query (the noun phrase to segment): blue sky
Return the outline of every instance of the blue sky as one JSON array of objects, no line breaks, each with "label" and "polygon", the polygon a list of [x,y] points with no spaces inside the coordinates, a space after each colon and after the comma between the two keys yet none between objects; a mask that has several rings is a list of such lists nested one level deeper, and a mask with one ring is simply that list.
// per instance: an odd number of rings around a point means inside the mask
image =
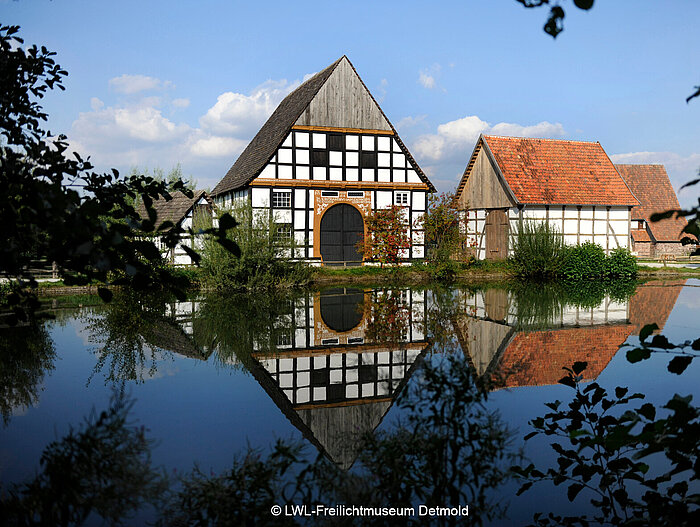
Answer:
[{"label": "blue sky", "polygon": [[[24,42],[44,45],[58,53],[57,61],[69,72],[65,92],[52,93],[44,101],[51,131],[66,133],[77,151],[90,155],[98,169],[114,167],[127,172],[133,166],[169,169],[177,163],[203,187],[214,187],[280,100],[304,79],[346,53],[418,161],[441,191],[454,189],[480,132],[599,141],[615,162],[665,163],[676,188],[696,174],[700,163],[700,99],[686,104],[685,99],[700,82],[700,1],[640,0],[597,1],[590,12],[579,11],[570,0],[561,2],[566,9],[565,30],[555,41],[541,30],[547,15],[546,8],[526,10],[514,0],[341,2],[132,1],[0,0],[0,20],[5,24],[19,24]],[[695,190],[680,195],[682,203],[694,202]]]}]

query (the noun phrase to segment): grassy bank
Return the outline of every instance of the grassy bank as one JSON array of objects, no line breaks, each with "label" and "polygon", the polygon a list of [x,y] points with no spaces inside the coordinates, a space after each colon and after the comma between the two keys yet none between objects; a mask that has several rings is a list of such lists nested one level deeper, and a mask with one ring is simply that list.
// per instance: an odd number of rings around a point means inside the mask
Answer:
[{"label": "grassy bank", "polygon": [[[382,268],[371,266],[340,268],[336,267],[323,267],[311,268],[307,279],[304,284],[291,284],[296,287],[300,286],[319,287],[348,284],[361,284],[365,285],[382,284],[423,285],[445,281],[436,278],[437,270],[429,265],[420,263],[407,266]],[[473,284],[482,282],[487,283],[514,280],[517,274],[508,261],[478,261],[470,264],[456,264],[454,275],[448,282]],[[700,269],[676,267],[651,267],[640,265],[638,269],[638,276],[643,279],[700,278]],[[67,286],[61,281],[54,282],[40,282],[37,294],[42,297],[49,297],[81,294],[96,295],[99,284],[93,284],[85,286]],[[186,276],[190,283],[190,289],[206,291],[210,289],[201,279],[201,271],[196,268],[174,271],[181,276]],[[277,284],[271,284],[271,288],[285,288],[291,285],[281,282]],[[247,289],[244,285],[239,289]]]}]

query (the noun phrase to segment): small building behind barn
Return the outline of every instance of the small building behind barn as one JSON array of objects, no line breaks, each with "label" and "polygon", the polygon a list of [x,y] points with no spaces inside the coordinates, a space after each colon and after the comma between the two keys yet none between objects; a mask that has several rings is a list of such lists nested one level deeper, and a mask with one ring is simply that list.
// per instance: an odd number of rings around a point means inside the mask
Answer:
[{"label": "small building behind barn", "polygon": [[566,243],[572,245],[589,241],[601,245],[607,253],[618,247],[629,248],[631,211],[639,202],[630,190],[599,143],[591,142],[494,136],[481,134],[457,189],[456,198],[461,209],[465,211],[465,226],[468,246],[473,247],[477,259],[505,259],[509,254],[514,239],[524,221],[546,221],[562,234]]},{"label": "small building behind barn", "polygon": [[434,187],[417,164],[347,57],[344,56],[305,82],[284,99],[212,192],[216,205],[222,209],[232,208],[236,203],[251,205],[255,217],[271,217],[278,224],[279,232],[288,233],[294,244],[292,257],[320,264],[361,263],[362,258],[355,245],[367,234],[364,217],[372,211],[397,205],[403,207],[412,243],[402,256],[405,260],[422,259],[425,253],[423,231],[419,221],[426,209],[428,192],[434,192]]},{"label": "small building behind barn", "polygon": [[[156,227],[166,221],[172,222],[173,226],[179,226],[184,229],[196,228],[197,218],[204,217],[212,218],[213,202],[205,190],[195,190],[191,199],[180,191],[171,192],[171,201],[160,198],[153,201],[153,207],[157,214]],[[189,266],[194,264],[186,251],[181,248],[182,243],[195,250],[201,250],[202,240],[198,237],[193,235],[181,240],[180,244],[174,248],[168,248],[159,237],[154,241],[169,264],[179,266]],[[145,206],[141,203],[138,209],[139,214],[143,219],[148,217]]]},{"label": "small building behind barn", "polygon": [[627,184],[638,199],[641,204],[632,209],[631,222],[631,235],[632,243],[631,250],[640,257],[662,257],[668,255],[686,255],[690,253],[693,245],[682,245],[681,240],[683,236],[682,231],[688,223],[685,217],[673,217],[656,222],[651,222],[651,216],[655,213],[680,209],[679,203],[664,166],[659,164],[615,164],[616,168]]}]

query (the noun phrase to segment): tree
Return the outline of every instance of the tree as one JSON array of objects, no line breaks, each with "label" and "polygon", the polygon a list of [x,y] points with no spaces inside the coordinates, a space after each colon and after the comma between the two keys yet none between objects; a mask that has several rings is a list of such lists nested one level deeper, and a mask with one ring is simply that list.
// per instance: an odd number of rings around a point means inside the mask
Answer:
[{"label": "tree", "polygon": [[390,208],[377,210],[365,216],[365,222],[367,230],[366,236],[358,244],[358,249],[365,258],[372,261],[379,261],[383,269],[385,264],[399,264],[402,252],[410,247],[410,241],[408,235],[408,226],[405,221],[405,215],[403,210],[400,206],[394,205]]},{"label": "tree", "polygon": [[[162,238],[168,247],[175,247],[184,234],[193,234],[167,222],[157,225],[153,201],[160,197],[170,201],[169,190],[180,190],[191,197],[191,192],[180,179],[171,185],[140,174],[122,178],[116,170],[101,174],[92,171],[92,163],[75,152],[69,156],[67,136],[54,134],[42,127],[48,116],[38,102],[50,89],[64,89],[62,82],[67,73],[52,59],[56,54],[36,45],[24,49],[18,26],[0,26],[0,194],[3,198],[0,210],[0,222],[4,226],[0,246],[0,276],[12,280],[13,290],[2,301],[14,311],[10,323],[26,319],[39,307],[33,291],[37,284],[28,270],[31,260],[39,259],[55,262],[59,275],[66,284],[87,284],[94,280],[114,284],[127,284],[140,289],[163,285],[180,294],[182,285],[161,263],[161,254],[154,242],[141,234],[168,231]],[[219,228],[210,230],[227,248],[236,252],[236,245],[225,239],[225,230],[236,223],[229,216],[219,223]],[[137,198],[144,200],[149,218],[141,218],[133,206]],[[106,300],[111,299],[111,291],[100,287],[100,295]],[[183,248],[197,260],[198,255],[183,243]]]},{"label": "tree", "polygon": [[169,189],[173,189],[175,184],[179,181],[183,183],[185,187],[192,191],[196,190],[197,186],[197,181],[191,176],[184,176],[181,164],[179,161],[177,164],[166,173],[164,169],[156,167],[151,171],[147,168],[141,169],[136,165],[131,168],[130,172],[130,176],[147,175],[152,172],[151,176],[154,180],[167,183]]},{"label": "tree", "polygon": [[426,242],[431,248],[428,258],[432,261],[438,263],[444,262],[452,258],[460,248],[462,240],[460,229],[460,215],[455,198],[454,193],[442,193],[438,195],[432,193],[428,199],[428,208],[422,219]]}]

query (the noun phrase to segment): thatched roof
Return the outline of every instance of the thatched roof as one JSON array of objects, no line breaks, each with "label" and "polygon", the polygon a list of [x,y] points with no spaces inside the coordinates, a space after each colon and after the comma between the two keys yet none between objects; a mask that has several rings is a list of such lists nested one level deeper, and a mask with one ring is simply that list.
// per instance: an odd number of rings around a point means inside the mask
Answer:
[{"label": "thatched roof", "polygon": [[[162,198],[154,201],[153,206],[157,213],[157,225],[165,221],[169,221],[176,225],[184,219],[195,204],[203,197],[208,201],[210,200],[205,190],[194,190],[192,198],[187,197],[184,193],[177,191],[171,193],[172,199],[166,200]],[[137,208],[137,212],[141,218],[147,218],[148,216],[145,205],[141,202]]]}]

